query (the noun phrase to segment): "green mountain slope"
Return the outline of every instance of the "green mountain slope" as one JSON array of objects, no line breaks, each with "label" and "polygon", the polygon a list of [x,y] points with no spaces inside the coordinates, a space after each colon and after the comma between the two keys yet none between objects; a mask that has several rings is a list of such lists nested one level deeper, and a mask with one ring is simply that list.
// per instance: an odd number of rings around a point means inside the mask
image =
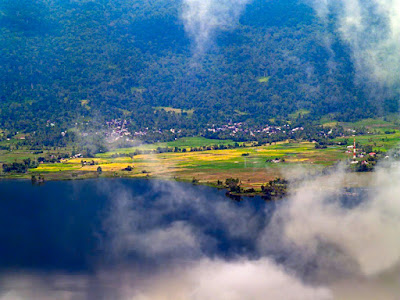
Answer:
[{"label": "green mountain slope", "polygon": [[[133,128],[155,127],[161,129],[175,127],[195,129],[210,123],[221,123],[229,121],[244,121],[260,124],[271,118],[284,118],[300,109],[311,111],[309,118],[318,118],[329,113],[339,120],[349,121],[397,110],[397,102],[390,97],[381,99],[384,109],[377,109],[381,104],[369,99],[365,90],[355,83],[355,76],[348,49],[340,42],[334,27],[329,31],[321,24],[310,7],[295,0],[267,1],[255,0],[247,6],[236,26],[217,31],[206,52],[196,56],[192,41],[186,32],[181,16],[181,1],[140,1],[104,0],[100,1],[46,0],[2,0],[0,7],[0,128],[30,132],[42,127],[47,121],[56,122],[62,128],[70,128],[91,119],[101,124],[113,118],[128,118]],[[168,107],[193,111],[193,114],[178,114],[173,111],[153,108]],[[329,50],[324,42],[327,35],[332,43]]]}]

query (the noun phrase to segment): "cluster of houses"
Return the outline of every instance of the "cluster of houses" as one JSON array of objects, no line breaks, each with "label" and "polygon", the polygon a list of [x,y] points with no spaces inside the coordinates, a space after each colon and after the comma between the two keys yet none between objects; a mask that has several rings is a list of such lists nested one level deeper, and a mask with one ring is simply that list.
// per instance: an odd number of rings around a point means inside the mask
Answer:
[{"label": "cluster of houses", "polygon": [[[368,161],[369,159],[367,158],[372,158],[372,161],[375,162],[375,160],[377,153],[373,152],[368,153],[364,151],[358,151],[357,147],[356,149],[355,147],[355,143],[354,141],[354,145],[351,145],[347,146],[347,150],[346,153],[348,154],[352,154],[353,156],[352,164],[356,164],[361,163],[361,165],[369,165],[370,162]],[[357,160],[357,158],[361,158],[361,160]]]},{"label": "cluster of houses", "polygon": [[221,132],[225,132],[230,131],[230,136],[235,136],[238,132],[248,134],[251,136],[255,136],[257,134],[266,134],[271,135],[276,134],[280,132],[286,133],[287,132],[292,132],[301,131],[305,129],[302,127],[298,127],[291,129],[289,125],[278,126],[266,125],[260,127],[250,128],[243,122],[237,123],[230,123],[223,125],[218,126],[213,124],[209,129],[208,127],[206,131],[216,133]]},{"label": "cluster of houses", "polygon": [[[210,133],[218,133],[225,132],[232,136],[239,134],[243,135],[254,136],[262,134],[265,135],[272,135],[280,133],[293,133],[297,131],[304,131],[303,127],[290,128],[290,125],[276,126],[269,125],[250,127],[244,122],[233,123],[229,122],[228,124],[218,125],[213,124],[204,130]],[[146,136],[149,134],[162,134],[168,132],[175,134],[180,134],[182,130],[173,128],[166,130],[144,128],[131,133],[128,129],[129,121],[116,119],[106,122],[108,130],[106,133],[106,137],[113,141],[116,141],[124,137],[128,142],[130,137],[134,138],[134,137],[138,138]]]},{"label": "cluster of houses", "polygon": [[[289,124],[277,126],[267,124],[262,126],[255,126],[251,127],[244,122],[238,122],[236,123],[231,122],[221,125],[211,124],[206,128],[204,130],[209,133],[224,133],[233,137],[240,134],[240,136],[269,136],[281,133],[288,134],[304,131],[306,129],[300,126],[292,128]],[[114,141],[124,138],[128,141],[130,137],[134,138],[134,137],[138,138],[146,136],[150,134],[166,134],[164,133],[180,134],[182,130],[173,128],[164,130],[158,129],[143,128],[136,131],[130,132],[128,129],[129,121],[125,120],[116,119],[106,122],[106,125],[109,130],[107,131],[106,136]],[[320,135],[326,137],[331,134],[333,130],[329,132],[321,131]]]},{"label": "cluster of houses", "polygon": [[[363,158],[368,155],[371,157],[375,157],[376,155],[376,153],[374,152],[367,153],[365,152],[357,152],[358,149],[357,148],[355,154],[356,153],[355,157],[358,158]],[[346,153],[351,154],[353,154],[354,152],[354,147],[353,145],[349,145],[348,147],[347,145],[347,149]]]},{"label": "cluster of houses", "polygon": [[174,134],[178,134],[182,132],[180,129],[176,129],[172,128],[171,129],[162,131],[161,129],[150,129],[147,127],[131,133],[127,127],[130,123],[126,120],[120,120],[117,119],[106,122],[107,130],[106,137],[116,141],[122,138],[126,138],[127,141],[129,141],[129,137],[142,137],[147,135],[150,133],[162,134],[166,132],[170,132]]},{"label": "cluster of houses", "polygon": [[[163,132],[161,129],[151,130],[147,127],[146,128],[142,130],[136,131],[133,134],[133,136],[137,137],[149,135],[147,134],[151,133],[155,133],[162,134]],[[172,128],[168,130],[163,131],[168,131],[174,134],[178,134],[182,132],[181,130],[177,130],[177,129]]]},{"label": "cluster of houses", "polygon": [[129,121],[125,120],[126,119],[122,120],[113,119],[113,120],[106,122],[106,124],[109,130],[106,133],[106,137],[114,141],[116,141],[124,137],[128,137],[132,135],[128,130],[127,127],[129,125]]}]

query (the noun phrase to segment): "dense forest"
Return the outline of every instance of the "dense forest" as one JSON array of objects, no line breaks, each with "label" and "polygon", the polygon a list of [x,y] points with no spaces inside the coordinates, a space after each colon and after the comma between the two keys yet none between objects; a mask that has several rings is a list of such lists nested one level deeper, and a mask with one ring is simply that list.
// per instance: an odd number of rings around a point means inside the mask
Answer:
[{"label": "dense forest", "polygon": [[[327,115],[336,120],[350,121],[397,111],[397,101],[391,97],[372,99],[355,79],[355,72],[347,45],[339,39],[336,26],[323,26],[312,8],[302,1],[294,0],[267,1],[255,0],[247,5],[235,26],[219,29],[205,52],[198,55],[181,17],[182,3],[177,0],[98,0],[94,1],[62,0],[0,0],[0,129],[30,133],[47,132],[49,122],[57,128],[56,136],[60,131],[85,126],[99,126],[112,119],[127,119],[131,129],[155,128],[160,129],[180,128],[189,133],[210,124],[223,124],[229,122],[245,122],[260,126],[272,119],[284,119],[298,110],[309,110],[308,118],[316,120]],[[159,107],[181,109],[179,113],[168,109],[154,109]],[[329,50],[324,42],[327,35],[331,43]]]}]

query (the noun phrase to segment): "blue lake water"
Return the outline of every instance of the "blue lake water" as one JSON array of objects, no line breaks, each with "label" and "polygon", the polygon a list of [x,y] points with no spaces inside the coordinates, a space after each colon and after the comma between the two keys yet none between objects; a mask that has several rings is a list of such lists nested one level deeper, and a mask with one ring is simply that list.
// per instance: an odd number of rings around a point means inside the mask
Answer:
[{"label": "blue lake water", "polygon": [[[341,277],[341,263],[338,271],[334,270],[338,262],[349,256],[338,246],[320,239],[318,234],[313,242],[318,241],[321,251],[311,255],[290,243],[284,242],[279,212],[289,211],[284,206],[291,201],[285,200],[266,202],[259,197],[245,198],[238,202],[226,197],[225,190],[170,181],[115,179],[96,179],[92,180],[48,182],[42,185],[32,185],[30,181],[0,181],[0,300],[72,299],[76,300],[109,299],[153,299],[140,296],[141,291],[150,296],[159,289],[164,296],[156,299],[173,299],[182,293],[189,293],[183,299],[204,299],[190,296],[194,293],[208,293],[208,287],[214,284],[209,282],[199,290],[198,283],[208,279],[212,274],[207,273],[208,268],[213,268],[219,281],[218,273],[231,268],[240,268],[230,279],[236,282],[243,272],[250,272],[249,278],[243,283],[245,296],[252,293],[254,281],[251,276],[261,277],[267,291],[271,273],[292,285],[294,279],[305,293],[300,299],[327,299],[331,298],[308,296],[321,291],[307,285],[319,282],[318,270],[332,270]],[[363,201],[368,190],[342,190],[321,201],[337,203],[346,210],[356,209]],[[168,298],[168,285],[177,285],[177,294]],[[319,262],[320,253],[330,253],[328,261]],[[264,289],[255,299],[264,299]],[[240,294],[241,287],[235,283],[236,293]],[[285,291],[279,286],[272,286],[275,291]],[[220,295],[224,295],[226,289],[221,286]],[[191,280],[180,286],[187,277]],[[281,267],[289,271],[282,274]],[[330,256],[339,257],[331,261]]]},{"label": "blue lake water", "polygon": [[[267,203],[258,197],[244,199],[240,202],[231,200],[225,196],[225,191],[212,188],[181,183],[143,180],[109,179],[48,182],[41,186],[32,185],[27,181],[0,181],[1,204],[0,209],[0,269],[5,270],[15,269],[85,271],[90,272],[92,267],[100,262],[105,263],[116,259],[146,262],[150,265],[160,259],[168,259],[176,254],[193,257],[201,253],[211,257],[214,256],[257,255],[253,245],[258,231],[262,230],[269,218],[269,212],[273,211],[275,203],[271,202]],[[122,243],[115,240],[131,233],[137,234],[136,239],[144,239],[146,232],[154,234],[155,230],[165,228],[181,229],[190,228],[190,233],[201,237],[197,243],[172,246],[165,251],[158,249],[146,254],[146,243],[138,250],[127,242],[126,249],[113,250],[113,243]],[[201,249],[192,249],[197,246]]]}]

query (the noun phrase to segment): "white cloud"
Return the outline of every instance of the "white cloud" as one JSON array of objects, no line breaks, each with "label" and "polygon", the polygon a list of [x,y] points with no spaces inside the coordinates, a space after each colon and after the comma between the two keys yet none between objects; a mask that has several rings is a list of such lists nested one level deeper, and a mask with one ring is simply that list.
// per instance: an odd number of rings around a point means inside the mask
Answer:
[{"label": "white cloud", "polygon": [[369,84],[387,87],[397,87],[400,83],[400,55],[400,0],[369,0],[365,1],[355,0],[324,0],[320,1],[316,0],[312,2],[317,13],[325,23],[329,12],[334,9],[338,14],[337,27],[344,42],[350,46],[352,58],[357,71],[359,81],[373,81]]},{"label": "white cloud", "polygon": [[216,299],[233,300],[251,299],[256,300],[263,300],[267,299],[272,300],[284,299],[289,300],[293,299],[300,300],[305,299],[310,300],[331,299],[331,294],[328,289],[318,287],[316,288],[303,284],[300,280],[291,275],[271,261],[267,259],[263,259],[255,261],[241,260],[230,262],[211,260],[205,259],[194,264],[189,267],[173,271],[167,276],[162,276],[158,278],[154,278],[149,282],[149,286],[136,293],[131,299],[136,300],[212,300]]},{"label": "white cloud", "polygon": [[245,7],[251,0],[183,0],[182,18],[184,22],[186,30],[194,41],[196,49],[196,53],[200,53],[204,52],[212,41],[214,34],[219,30],[225,30],[234,27],[238,21],[241,13]]},{"label": "white cloud", "polygon": [[271,223],[260,243],[261,247],[268,247],[271,242],[270,237],[274,234],[281,234],[281,247],[285,249],[295,249],[302,256],[314,261],[330,266],[334,265],[347,271],[355,272],[363,276],[374,276],[386,271],[400,263],[400,213],[400,204],[398,196],[400,192],[400,174],[398,165],[384,166],[373,176],[373,180],[377,185],[359,205],[351,208],[344,206],[337,194],[342,189],[345,176],[345,172],[340,170],[331,175],[305,182],[288,200],[275,214]]}]

